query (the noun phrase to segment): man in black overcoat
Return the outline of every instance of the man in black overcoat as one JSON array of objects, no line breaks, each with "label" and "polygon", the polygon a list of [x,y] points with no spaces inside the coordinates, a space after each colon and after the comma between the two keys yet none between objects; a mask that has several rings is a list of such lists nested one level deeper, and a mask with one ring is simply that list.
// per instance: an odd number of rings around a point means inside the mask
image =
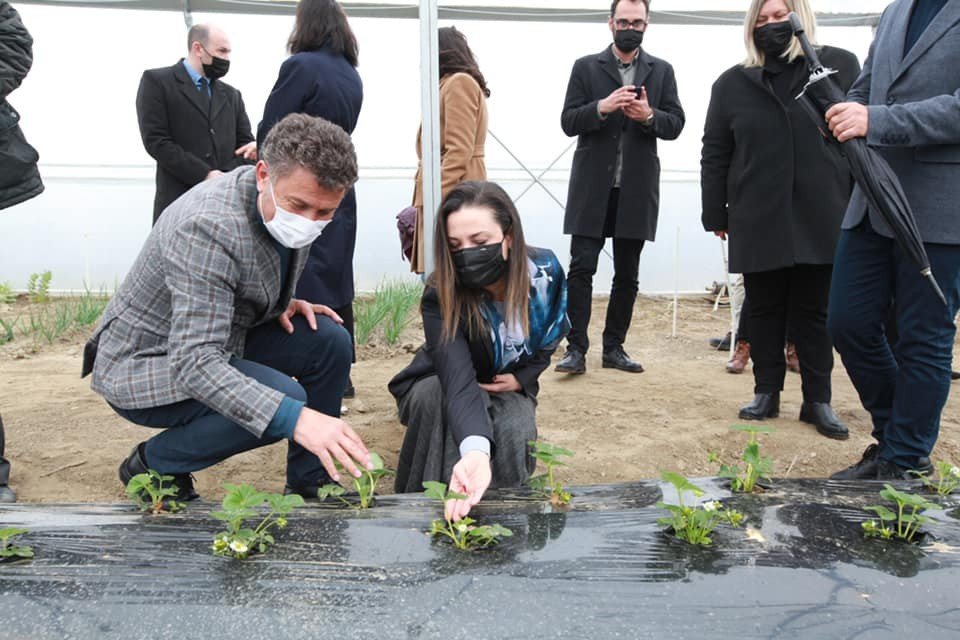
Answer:
[{"label": "man in black overcoat", "polygon": [[218,176],[256,158],[256,144],[240,92],[220,79],[229,70],[230,43],[225,33],[213,25],[200,24],[192,26],[188,34],[188,55],[172,66],[145,71],[141,79],[136,102],[140,133],[147,153],[157,161],[156,184],[153,218],[154,224],[167,206],[198,183]]},{"label": "man in black overcoat", "polygon": [[572,71],[560,120],[566,135],[579,137],[572,165],[563,231],[571,236],[571,261],[568,273],[568,312],[571,324],[567,351],[555,370],[579,375],[585,372],[585,355],[589,346],[587,331],[591,314],[592,282],[606,238],[613,238],[614,278],[604,327],[602,367],[642,373],[643,367],[624,352],[623,345],[630,323],[638,288],[639,257],[645,241],[654,241],[658,219],[660,163],[657,154],[657,139],[676,140],[685,123],[672,65],[649,54],[640,46],[648,24],[649,0],[614,0],[608,22],[614,43],[600,52],[576,60]]}]

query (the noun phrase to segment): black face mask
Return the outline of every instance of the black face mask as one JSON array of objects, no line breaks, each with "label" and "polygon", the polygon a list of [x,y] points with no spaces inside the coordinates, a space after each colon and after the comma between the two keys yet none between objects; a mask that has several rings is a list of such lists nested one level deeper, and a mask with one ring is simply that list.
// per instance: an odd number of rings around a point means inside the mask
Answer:
[{"label": "black face mask", "polygon": [[225,76],[229,69],[230,61],[226,59],[217,57],[211,54],[211,63],[202,63],[204,74],[208,79],[213,80]]},{"label": "black face mask", "polygon": [[499,280],[507,270],[507,264],[502,255],[502,242],[467,248],[452,253],[452,258],[459,281],[465,286],[475,288],[480,288],[488,286]]},{"label": "black face mask", "polygon": [[639,31],[632,29],[624,29],[615,31],[614,42],[617,48],[621,51],[627,53],[634,51],[640,47],[642,43],[644,35],[644,31]]},{"label": "black face mask", "polygon": [[768,56],[778,56],[782,55],[791,43],[793,36],[793,30],[788,20],[783,22],[770,23],[754,29],[754,42],[758,49]]}]

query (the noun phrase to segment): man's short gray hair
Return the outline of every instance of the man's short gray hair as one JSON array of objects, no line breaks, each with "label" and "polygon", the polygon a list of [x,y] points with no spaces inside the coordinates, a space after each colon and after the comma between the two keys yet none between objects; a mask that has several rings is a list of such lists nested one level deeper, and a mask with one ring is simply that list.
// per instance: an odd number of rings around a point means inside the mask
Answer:
[{"label": "man's short gray hair", "polygon": [[307,169],[315,176],[320,186],[333,191],[345,190],[353,186],[359,177],[355,150],[349,135],[340,127],[322,118],[301,114],[289,114],[271,128],[259,150],[260,157],[267,165],[274,179],[288,175],[298,166]]}]

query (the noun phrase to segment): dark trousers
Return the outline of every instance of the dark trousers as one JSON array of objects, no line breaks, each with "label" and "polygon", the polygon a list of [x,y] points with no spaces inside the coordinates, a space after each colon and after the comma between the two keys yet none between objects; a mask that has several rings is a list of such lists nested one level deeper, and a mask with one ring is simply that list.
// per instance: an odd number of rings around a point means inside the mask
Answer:
[{"label": "dark trousers", "polygon": [[4,457],[5,443],[5,437],[2,417],[0,417],[0,486],[4,486],[8,484],[9,481],[10,465],[9,461]]},{"label": "dark trousers", "polygon": [[[339,417],[343,392],[349,372],[351,349],[348,333],[329,318],[317,316],[317,332],[310,329],[302,316],[295,316],[295,332],[289,335],[275,322],[269,322],[249,330],[243,358],[232,357],[230,364],[248,376],[327,415]],[[158,472],[172,474],[190,473],[216,464],[236,454],[274,443],[279,438],[268,436],[258,437],[197,400],[186,400],[174,404],[144,409],[115,409],[119,415],[137,424],[165,429],[147,441],[144,453],[147,465]],[[327,481],[327,476],[318,457],[290,439],[288,443],[287,468],[287,484],[294,487],[321,484]]]},{"label": "dark trousers", "polygon": [[[449,483],[453,467],[460,459],[460,453],[444,415],[444,394],[438,376],[432,375],[415,382],[405,395],[397,399],[399,419],[406,428],[398,460],[394,490],[399,493],[422,492],[424,481],[437,481]],[[481,390],[496,444],[492,452],[491,465],[492,473],[491,488],[521,487],[534,471],[537,462],[530,454],[528,442],[538,438],[535,416],[536,401],[521,392],[488,393]]]},{"label": "dark trousers", "polygon": [[[946,309],[919,274],[919,268],[893,241],[874,232],[868,221],[855,228],[842,231],[837,250],[829,308],[829,327],[833,340],[864,407],[869,411],[873,422],[873,434],[880,446],[880,456],[903,467],[916,468],[920,457],[928,457],[937,440],[941,413],[949,394],[953,344],[956,330],[954,319],[960,303],[960,246],[925,243],[932,269],[947,299]],[[890,301],[894,299],[898,339],[892,346],[883,332]]]},{"label": "dark trousers", "polygon": [[[568,314],[571,325],[567,340],[570,347],[585,354],[590,346],[587,333],[592,311],[593,278],[597,270],[599,255],[605,244],[605,239],[574,235],[571,238],[571,261],[567,276],[568,296]],[[614,275],[602,338],[603,350],[607,351],[623,345],[631,322],[634,305],[638,290],[639,259],[645,241],[633,239],[613,238]],[[605,223],[605,235],[613,233],[620,189],[612,189],[609,197],[607,215]]]},{"label": "dark trousers", "polygon": [[744,298],[740,313],[736,337],[737,342],[738,341],[750,342],[749,323],[749,316],[751,307],[748,299],[745,295]]},{"label": "dark trousers", "polygon": [[829,403],[831,399],[831,385],[830,378],[833,366],[833,349],[826,325],[827,308],[831,279],[831,265],[797,265],[793,267],[743,275],[750,306],[749,322],[755,386],[755,393],[772,393],[782,390],[786,371],[784,348],[788,326],[798,354],[804,401]]}]

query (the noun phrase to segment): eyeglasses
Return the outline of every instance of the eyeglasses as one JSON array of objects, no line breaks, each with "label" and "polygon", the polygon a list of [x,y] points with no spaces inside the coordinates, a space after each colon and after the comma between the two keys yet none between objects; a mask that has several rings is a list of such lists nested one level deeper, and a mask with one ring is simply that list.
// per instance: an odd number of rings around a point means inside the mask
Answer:
[{"label": "eyeglasses", "polygon": [[640,30],[645,29],[648,24],[648,20],[639,19],[631,21],[624,19],[617,19],[614,23],[617,29],[623,30],[629,28],[635,30]]}]

